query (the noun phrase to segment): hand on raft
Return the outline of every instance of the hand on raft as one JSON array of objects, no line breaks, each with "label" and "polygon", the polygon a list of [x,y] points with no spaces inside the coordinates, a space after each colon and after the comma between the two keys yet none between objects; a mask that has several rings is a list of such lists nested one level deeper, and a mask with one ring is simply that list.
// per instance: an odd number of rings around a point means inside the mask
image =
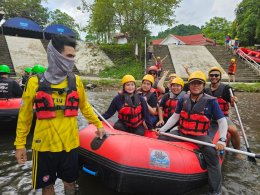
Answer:
[{"label": "hand on raft", "polygon": [[102,127],[103,128],[98,128],[96,132],[95,132],[97,136],[101,139],[102,139],[105,134],[106,133],[104,128]]}]

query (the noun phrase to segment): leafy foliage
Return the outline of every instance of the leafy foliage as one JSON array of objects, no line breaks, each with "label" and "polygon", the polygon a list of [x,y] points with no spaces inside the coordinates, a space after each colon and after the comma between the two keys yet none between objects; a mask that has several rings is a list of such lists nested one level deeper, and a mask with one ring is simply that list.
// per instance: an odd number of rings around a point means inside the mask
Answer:
[{"label": "leafy foliage", "polygon": [[201,29],[198,27],[194,25],[187,25],[181,24],[179,25],[174,27],[166,30],[162,32],[159,32],[157,37],[155,38],[164,38],[168,36],[170,34],[178,35],[183,36],[190,35],[199,34],[201,33]]},{"label": "leafy foliage", "polygon": [[226,35],[231,32],[232,27],[232,23],[224,18],[220,17],[213,17],[210,21],[205,23],[205,25],[202,29],[203,34],[207,37],[214,39],[216,39],[217,43],[219,43],[223,44],[224,42],[225,35]]},{"label": "leafy foliage", "polygon": [[48,9],[42,6],[41,4],[42,0],[6,0],[1,2],[3,9],[5,13],[5,19],[7,19],[15,17],[22,17],[33,20],[34,21],[42,27],[47,24],[48,18]]},{"label": "leafy foliage", "polygon": [[131,74],[137,79],[141,79],[143,75],[144,69],[142,65],[141,61],[137,61],[134,57],[134,46],[133,44],[115,45],[110,45],[104,44],[99,47],[108,55],[109,58],[115,63],[115,67],[108,67],[101,71],[99,75],[101,77],[108,77],[121,79],[125,74]]},{"label": "leafy foliage", "polygon": [[234,22],[234,34],[238,37],[242,44],[247,45],[254,45],[255,43],[259,43],[260,39],[260,1],[258,0],[243,0],[238,6],[235,12],[236,14],[236,18]]},{"label": "leafy foliage", "polygon": [[127,44],[117,45],[119,44],[111,45],[107,44],[103,44],[99,46],[108,56],[111,60],[116,61],[114,60],[119,60],[121,61],[125,59],[130,57],[132,61],[134,58],[134,44]]},{"label": "leafy foliage", "polygon": [[90,34],[96,33],[97,34],[105,34],[111,37],[111,32],[115,32],[116,29],[120,30],[120,32],[127,33],[129,41],[140,42],[140,40],[143,40],[145,35],[149,34],[148,28],[148,24],[167,25],[171,25],[175,22],[174,17],[174,8],[176,8],[180,2],[180,0],[169,0],[165,1],[151,0],[109,0],[105,1],[99,0],[95,0],[93,4],[89,5],[86,0],[82,0],[83,4],[89,12],[90,9],[91,13],[90,25],[88,26],[88,30]]}]

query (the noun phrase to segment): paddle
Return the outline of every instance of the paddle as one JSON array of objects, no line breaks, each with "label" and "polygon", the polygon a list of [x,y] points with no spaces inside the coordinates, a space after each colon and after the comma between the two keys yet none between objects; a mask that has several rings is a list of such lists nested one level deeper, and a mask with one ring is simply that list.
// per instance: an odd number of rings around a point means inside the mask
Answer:
[{"label": "paddle", "polygon": [[[213,147],[215,148],[217,146],[214,144],[205,142],[189,138],[188,138],[181,136],[171,134],[162,132],[159,132],[160,135],[162,135],[175,138],[178,139],[190,142],[202,145]],[[237,153],[241,154],[246,155],[249,157],[256,158],[260,158],[260,154],[257,154],[249,152],[233,149],[234,148],[225,147],[224,149],[227,151],[234,152],[232,153]]]},{"label": "paddle", "polygon": [[[245,142],[247,151],[251,153],[251,151],[249,147],[249,143],[248,143],[246,134],[242,123],[241,118],[236,104],[234,101],[234,105],[236,112],[239,122],[242,132]],[[231,88],[229,88],[229,90],[231,97],[234,97],[233,92]],[[249,160],[253,162],[255,162],[257,161],[253,158],[249,156],[248,159]]]},{"label": "paddle", "polygon": [[103,121],[109,126],[107,127],[109,127],[114,130],[114,129],[104,117],[98,112],[94,106],[93,104],[92,107],[94,111],[102,120]]}]

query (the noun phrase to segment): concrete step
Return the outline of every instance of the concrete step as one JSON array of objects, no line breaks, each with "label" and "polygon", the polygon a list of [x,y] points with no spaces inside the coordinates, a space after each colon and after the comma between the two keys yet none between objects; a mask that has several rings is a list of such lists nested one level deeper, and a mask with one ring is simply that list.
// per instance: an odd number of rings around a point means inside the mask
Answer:
[{"label": "concrete step", "polygon": [[230,62],[231,59],[234,58],[237,60],[237,64],[236,81],[249,82],[251,82],[260,81],[260,76],[247,64],[237,56],[233,55],[232,53],[227,51],[224,46],[215,46],[217,47],[211,46],[206,46],[206,48],[207,48],[226,72],[227,72]]},{"label": "concrete step", "polygon": [[10,76],[16,76],[16,74],[14,69],[13,64],[11,57],[9,53],[9,51],[6,40],[4,35],[0,35],[0,64],[5,64],[9,66],[10,68],[11,73]]}]

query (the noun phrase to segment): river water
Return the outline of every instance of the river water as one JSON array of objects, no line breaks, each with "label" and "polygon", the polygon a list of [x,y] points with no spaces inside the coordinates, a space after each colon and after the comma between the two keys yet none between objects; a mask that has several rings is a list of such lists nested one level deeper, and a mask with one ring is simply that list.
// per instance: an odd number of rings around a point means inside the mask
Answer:
[{"label": "river water", "polygon": [[[15,123],[9,124],[1,124],[0,129],[0,194],[6,195],[25,194],[41,194],[41,191],[33,192],[31,189],[31,150],[28,148],[28,160],[25,165],[19,166],[15,159],[15,152],[13,144],[15,137]],[[242,194],[251,195],[260,194],[260,160],[258,160],[258,166],[248,161],[247,158],[240,160],[235,159],[233,154],[229,153],[226,157],[222,170],[223,174],[223,194],[229,194],[233,195]],[[237,93],[239,100],[238,106],[242,120],[249,142],[251,150],[256,153],[260,153],[260,127],[259,123],[260,113],[260,93]],[[121,195],[126,193],[118,193],[109,189],[95,177],[80,173],[79,184],[80,190],[80,194],[97,195]],[[95,105],[95,106],[101,113],[105,111],[109,105],[113,97],[116,95],[117,91],[104,91],[100,92],[88,91],[89,102]],[[56,194],[63,194],[63,186],[61,181],[57,180],[55,187]],[[190,195],[195,194],[203,194],[207,193],[207,185],[201,188],[186,194]],[[82,116],[79,116],[79,128],[82,128],[88,124]],[[27,141],[27,148],[31,147],[32,134],[29,134]],[[239,127],[239,123],[232,107],[233,120]],[[241,149],[246,150],[241,132]],[[115,121],[116,119],[116,115],[110,120]]]}]

